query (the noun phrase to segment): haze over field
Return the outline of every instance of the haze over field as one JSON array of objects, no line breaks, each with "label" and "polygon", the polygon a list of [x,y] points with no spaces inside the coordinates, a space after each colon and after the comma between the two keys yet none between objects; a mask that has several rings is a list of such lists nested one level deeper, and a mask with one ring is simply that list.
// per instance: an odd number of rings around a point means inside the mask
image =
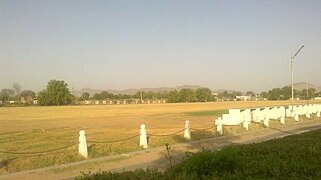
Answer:
[{"label": "haze over field", "polygon": [[24,89],[42,90],[52,78],[66,81],[71,89],[78,90],[88,87],[94,89],[114,89],[118,90],[134,88],[174,87],[182,85],[198,85],[208,87],[214,90],[219,89],[228,89],[244,91],[253,90],[258,92],[276,87],[281,87],[290,83],[290,58],[301,45],[305,46],[295,59],[295,82],[304,82],[307,76],[310,84],[321,86],[321,1],[317,0],[298,1],[300,0],[242,1],[233,0],[227,1],[176,1],[170,0],[164,1],[38,1],[0,0],[0,7],[0,89],[11,87],[14,82],[20,83]]}]

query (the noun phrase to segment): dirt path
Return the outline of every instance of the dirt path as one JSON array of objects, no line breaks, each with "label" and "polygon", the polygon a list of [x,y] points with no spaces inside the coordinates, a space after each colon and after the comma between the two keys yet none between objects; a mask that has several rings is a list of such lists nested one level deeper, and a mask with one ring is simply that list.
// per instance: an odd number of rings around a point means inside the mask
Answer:
[{"label": "dirt path", "polygon": [[[139,168],[156,168],[160,170],[165,170],[169,165],[168,160],[163,156],[166,152],[164,147],[155,148],[141,151],[137,151],[125,154],[118,155],[99,158],[62,165],[14,173],[0,176],[0,179],[44,179],[48,180],[53,179],[72,179],[76,176],[80,175],[81,171],[89,172],[87,171],[95,172],[99,170],[108,171],[116,171],[133,170]],[[293,124],[275,128],[269,128],[252,131],[232,136],[223,136],[204,140],[178,144],[173,145],[171,151],[173,158],[173,162],[177,163],[181,161],[186,151],[194,152],[202,150],[203,148],[207,149],[216,150],[231,144],[243,144],[268,140],[275,138],[280,138],[288,135],[297,134],[321,128],[321,122],[314,122],[316,121],[306,124]]]}]

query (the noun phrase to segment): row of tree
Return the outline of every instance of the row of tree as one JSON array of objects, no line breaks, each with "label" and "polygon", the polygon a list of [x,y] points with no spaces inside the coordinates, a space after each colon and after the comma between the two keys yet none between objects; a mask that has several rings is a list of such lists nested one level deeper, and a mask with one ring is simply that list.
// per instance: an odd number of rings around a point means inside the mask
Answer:
[{"label": "row of tree", "polygon": [[195,91],[191,89],[171,90],[173,91],[155,92],[150,91],[148,92],[141,92],[139,91],[133,95],[121,94],[113,94],[106,91],[104,91],[100,93],[96,93],[94,96],[90,97],[90,95],[88,92],[84,92],[81,97],[80,100],[90,100],[88,99],[97,100],[122,100],[127,99],[125,100],[134,99],[142,99],[140,98],[152,100],[155,99],[165,99],[169,102],[174,102],[172,103],[179,102],[200,102],[213,101],[213,97],[210,89],[206,88],[200,88],[196,90]]},{"label": "row of tree", "polygon": [[[263,98],[265,98],[269,100],[287,100],[292,98],[292,91],[291,87],[287,86],[286,86],[282,88],[274,88],[266,92],[263,92],[259,95]],[[309,88],[308,90],[306,89],[301,90],[294,89],[294,98],[300,98],[301,100],[312,99],[315,97],[321,97],[321,91],[319,92],[314,88]]]},{"label": "row of tree", "polygon": [[[169,103],[188,102],[209,102],[215,100],[210,89],[206,88],[200,88],[195,90],[191,89],[185,89],[160,92],[140,92],[140,91],[133,95],[119,94],[113,94],[105,91],[98,93],[91,97],[88,92],[84,92],[81,97],[78,98],[72,95],[68,88],[68,84],[61,80],[52,80],[48,82],[47,87],[36,95],[36,93],[30,90],[25,90],[21,91],[21,85],[14,83],[12,89],[2,89],[0,92],[0,101],[23,100],[26,102],[32,102],[36,97],[39,104],[47,106],[54,105],[66,105],[76,103],[77,100],[120,100],[147,99],[151,100],[158,99],[166,99]],[[251,91],[246,92],[245,95],[270,100],[289,100],[292,96],[291,87],[286,86],[282,88],[274,88],[266,92],[262,92],[261,94],[256,94]],[[304,89],[301,91],[294,89],[294,97],[302,99],[311,99],[315,97],[321,97],[321,92],[317,92],[315,88],[309,88],[308,90]],[[222,100],[232,100],[239,96],[244,95],[240,92],[230,92],[225,91],[218,94],[215,98]]]},{"label": "row of tree", "polygon": [[23,99],[27,101],[34,101],[32,100],[36,97],[36,93],[34,91],[30,90],[25,90],[21,91],[21,85],[17,83],[14,83],[12,87],[12,89],[6,88],[1,90],[0,93],[0,101],[15,101]]}]

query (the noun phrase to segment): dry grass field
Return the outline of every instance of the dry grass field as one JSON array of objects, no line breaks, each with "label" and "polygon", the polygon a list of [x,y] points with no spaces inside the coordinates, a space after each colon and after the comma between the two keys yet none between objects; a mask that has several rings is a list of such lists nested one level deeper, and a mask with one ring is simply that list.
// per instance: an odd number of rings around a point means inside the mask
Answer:
[{"label": "dry grass field", "polygon": [[[84,159],[78,153],[77,146],[79,130],[84,129],[87,137],[89,154],[90,158],[122,153],[141,149],[138,145],[139,137],[125,141],[113,143],[98,143],[89,141],[110,141],[122,139],[134,136],[139,134],[139,125],[144,123],[148,134],[163,135],[173,133],[183,129],[185,120],[189,120],[192,128],[200,129],[210,127],[214,125],[214,120],[228,109],[233,108],[262,107],[268,106],[289,105],[291,101],[237,101],[235,102],[191,103],[166,104],[122,105],[102,105],[80,106],[32,107],[0,107],[0,151],[17,152],[24,152],[21,154],[16,154],[0,153],[0,174],[1,174],[77,161]],[[185,141],[182,136],[183,132],[173,136],[162,136],[158,137],[152,136],[148,139],[150,147],[162,146],[166,143],[172,144]],[[192,132],[192,140],[195,140],[217,136],[215,128],[204,131],[196,131]],[[244,131],[241,126],[237,127],[227,127],[223,130],[230,134]],[[69,147],[56,151],[44,153],[31,153],[46,151],[71,145]],[[250,128],[253,129],[263,128],[263,124],[251,124]],[[276,126],[281,125],[277,122],[271,122],[271,126]],[[293,120],[288,119],[286,123],[294,123]],[[297,104],[304,104],[305,102],[296,101]]]}]

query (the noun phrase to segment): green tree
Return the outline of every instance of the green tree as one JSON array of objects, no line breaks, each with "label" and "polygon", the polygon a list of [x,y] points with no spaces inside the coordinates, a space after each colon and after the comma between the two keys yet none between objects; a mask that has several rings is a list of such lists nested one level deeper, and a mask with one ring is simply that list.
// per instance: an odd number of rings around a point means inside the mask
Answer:
[{"label": "green tree", "polygon": [[282,91],[282,98],[280,99],[285,100],[291,99],[292,95],[292,88],[290,86],[286,86],[281,89]]},{"label": "green tree", "polygon": [[179,92],[176,90],[172,90],[174,91],[170,91],[168,94],[168,102],[171,103],[175,103],[180,102]]},{"label": "green tree", "polygon": [[306,100],[307,98],[310,99],[314,98],[316,95],[316,89],[314,88],[310,88],[309,87],[308,92],[307,94],[307,89],[304,89],[301,91],[299,97],[300,95],[300,99],[302,99]]},{"label": "green tree", "polygon": [[208,102],[213,100],[212,93],[210,89],[208,88],[200,88],[195,91],[196,95],[197,101],[202,102]]},{"label": "green tree", "polygon": [[93,97],[92,98],[92,99],[97,100],[101,100],[102,98],[101,99],[100,93],[95,93]]},{"label": "green tree", "polygon": [[252,91],[247,91],[246,94],[246,96],[249,96],[254,97],[255,95],[256,94]]},{"label": "green tree", "polygon": [[21,97],[25,98],[29,97],[33,98],[37,95],[36,94],[34,91],[30,90],[24,90],[18,95]]},{"label": "green tree", "polygon": [[280,100],[282,97],[282,90],[279,88],[273,88],[273,89],[268,91],[268,99],[271,100]]},{"label": "green tree", "polygon": [[263,91],[262,93],[261,91],[261,95],[260,93],[261,98],[266,98],[267,100],[269,95],[268,92]]},{"label": "green tree", "polygon": [[30,90],[23,90],[19,95],[19,97],[24,99],[28,104],[32,104],[35,97],[36,97],[36,93],[34,91]]},{"label": "green tree", "polygon": [[194,90],[190,89],[185,89],[185,88],[183,89],[179,92],[180,102],[196,102],[197,98],[196,100],[196,94]]},{"label": "green tree", "polygon": [[83,98],[81,99],[88,100],[89,100],[90,96],[91,95],[87,92],[83,92],[81,97]]},{"label": "green tree", "polygon": [[2,101],[10,101],[8,100],[14,99],[14,97],[15,91],[11,89],[2,89],[0,93],[0,97]]},{"label": "green tree", "polygon": [[70,92],[68,88],[68,84],[66,83],[62,80],[61,81],[57,80],[53,80],[49,81],[46,89],[40,92],[39,91],[38,98],[39,104],[42,105],[48,106],[55,105],[67,105],[72,103],[73,97]]},{"label": "green tree", "polygon": [[106,91],[104,91],[100,93],[100,98],[103,99],[112,99],[114,96],[115,95]]}]

